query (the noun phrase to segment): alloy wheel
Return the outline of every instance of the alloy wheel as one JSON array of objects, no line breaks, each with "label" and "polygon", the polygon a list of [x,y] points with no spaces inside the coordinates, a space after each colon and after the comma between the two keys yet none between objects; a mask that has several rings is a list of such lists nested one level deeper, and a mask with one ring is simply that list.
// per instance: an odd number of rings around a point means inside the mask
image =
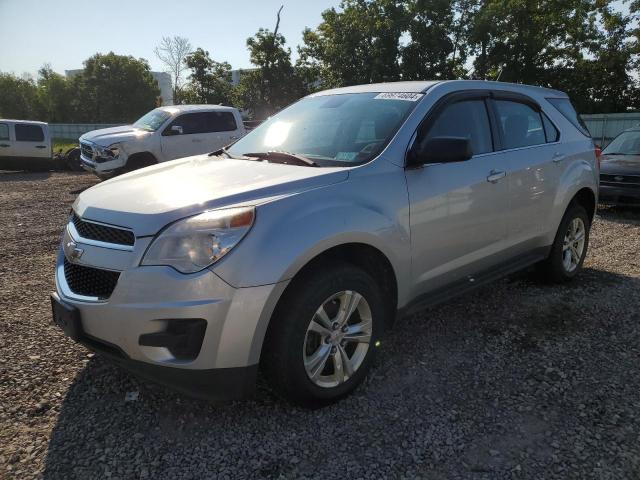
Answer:
[{"label": "alloy wheel", "polygon": [[564,238],[562,260],[563,258],[563,267],[569,273],[574,271],[580,263],[584,251],[586,236],[586,230],[585,225],[582,219],[577,217],[572,220],[569,224]]},{"label": "alloy wheel", "polygon": [[336,293],[323,302],[316,311],[307,328],[303,349],[303,357],[305,369],[309,378],[315,385],[325,388],[333,388],[349,380],[363,363],[369,349],[372,333],[372,318],[370,306],[362,295],[355,291],[347,290]]}]

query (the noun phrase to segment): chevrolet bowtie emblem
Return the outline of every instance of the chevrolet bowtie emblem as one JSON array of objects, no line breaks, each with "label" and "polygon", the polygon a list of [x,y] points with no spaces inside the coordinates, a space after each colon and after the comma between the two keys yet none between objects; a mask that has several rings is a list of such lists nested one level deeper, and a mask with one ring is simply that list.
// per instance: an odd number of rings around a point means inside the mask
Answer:
[{"label": "chevrolet bowtie emblem", "polygon": [[64,246],[64,252],[69,260],[76,260],[80,258],[83,254],[84,250],[78,247],[76,243],[72,241],[68,241]]}]

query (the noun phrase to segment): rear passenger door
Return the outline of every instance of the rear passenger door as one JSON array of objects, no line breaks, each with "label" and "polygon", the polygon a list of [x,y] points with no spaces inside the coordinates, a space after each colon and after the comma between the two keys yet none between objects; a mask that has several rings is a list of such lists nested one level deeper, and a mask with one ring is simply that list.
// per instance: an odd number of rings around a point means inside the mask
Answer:
[{"label": "rear passenger door", "polygon": [[434,112],[430,112],[416,134],[415,142],[422,142],[429,138],[442,136],[465,137],[471,140],[474,155],[470,160],[456,163],[428,164],[418,168],[407,168],[406,175],[410,204],[410,215],[413,277],[416,295],[459,281],[472,281],[475,274],[498,264],[507,239],[507,223],[508,195],[506,174],[508,166],[505,156],[494,153],[495,125],[489,114],[489,93],[475,93],[450,95]]},{"label": "rear passenger door", "polygon": [[508,162],[508,190],[509,194],[508,229],[509,241],[513,247],[513,254],[516,255],[538,247],[545,229],[558,186],[559,171],[556,164],[563,160],[559,144],[559,131],[535,101],[523,95],[508,93],[496,93],[492,102],[499,127],[501,153]]},{"label": "rear passenger door", "polygon": [[13,145],[14,156],[28,159],[45,159],[51,157],[51,151],[50,142],[45,134],[45,130],[42,125],[14,123],[15,141]]}]

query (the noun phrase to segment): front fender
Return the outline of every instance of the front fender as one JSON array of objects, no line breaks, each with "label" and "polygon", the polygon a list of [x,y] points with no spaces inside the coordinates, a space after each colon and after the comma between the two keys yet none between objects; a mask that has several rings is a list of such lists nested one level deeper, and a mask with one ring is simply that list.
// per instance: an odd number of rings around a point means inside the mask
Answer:
[{"label": "front fender", "polygon": [[[213,267],[213,271],[234,287],[247,287],[277,283],[291,279],[314,257],[333,247],[349,243],[363,243],[377,248],[390,260],[398,279],[409,278],[410,264],[410,238],[408,228],[408,212],[406,186],[402,172],[399,168],[396,175],[386,174],[383,183],[377,175],[351,176],[348,181],[280,198],[257,208],[255,223],[252,230],[235,250]],[[398,284],[400,296],[402,286]]]}]

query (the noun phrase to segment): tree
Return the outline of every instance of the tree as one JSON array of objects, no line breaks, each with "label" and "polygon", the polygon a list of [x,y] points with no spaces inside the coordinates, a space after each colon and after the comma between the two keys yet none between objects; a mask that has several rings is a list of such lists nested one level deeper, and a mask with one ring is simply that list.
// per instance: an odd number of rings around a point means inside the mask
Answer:
[{"label": "tree", "polygon": [[233,96],[233,86],[231,82],[231,67],[229,63],[225,62],[217,62],[211,58],[208,51],[199,48],[185,58],[185,63],[192,73],[189,77],[189,83],[183,90],[183,99],[189,103],[198,103],[231,105]]},{"label": "tree", "polygon": [[35,83],[31,78],[21,78],[9,73],[0,73],[0,104],[0,118],[9,118],[29,120],[40,120],[39,115],[37,87]]},{"label": "tree", "polygon": [[407,27],[406,34],[408,41],[406,45],[401,48],[401,62],[402,78],[408,80],[443,79],[460,78],[466,76],[465,64],[468,52],[467,43],[470,27],[477,1],[469,0],[412,0],[407,3]]},{"label": "tree", "polygon": [[85,121],[105,123],[131,122],[158,105],[160,91],[158,86],[151,74],[148,62],[143,59],[136,59],[131,56],[121,56],[111,52],[105,55],[97,53],[84,62],[85,67],[81,76],[77,81],[79,104],[81,108],[79,115]]},{"label": "tree", "polygon": [[67,123],[75,121],[78,106],[74,100],[76,96],[76,91],[73,87],[74,83],[58,73],[53,72],[49,64],[45,64],[38,72],[37,89],[38,107],[41,119],[53,123]]},{"label": "tree", "polygon": [[254,37],[247,39],[247,46],[249,50],[251,63],[258,68],[242,73],[237,90],[237,100],[241,107],[246,110],[254,118],[262,119],[281,109],[304,95],[304,84],[291,62],[291,49],[286,47],[285,37],[278,33],[282,6],[278,12],[276,25],[273,32],[261,28]]},{"label": "tree", "polygon": [[180,36],[163,37],[160,44],[154,49],[154,53],[158,58],[167,68],[172,77],[173,85],[173,101],[177,104],[181,103],[182,74],[188,67],[186,63],[186,58],[192,52],[192,47],[188,39]]},{"label": "tree", "polygon": [[303,33],[303,46],[299,47],[300,58],[299,67],[315,72],[320,79],[322,87],[326,88],[366,83],[399,80],[401,69],[399,60],[400,46],[399,42],[408,20],[408,13],[405,7],[406,2],[395,0],[343,0],[340,5],[341,12],[332,7],[322,13],[323,22],[314,30],[306,29]]}]

